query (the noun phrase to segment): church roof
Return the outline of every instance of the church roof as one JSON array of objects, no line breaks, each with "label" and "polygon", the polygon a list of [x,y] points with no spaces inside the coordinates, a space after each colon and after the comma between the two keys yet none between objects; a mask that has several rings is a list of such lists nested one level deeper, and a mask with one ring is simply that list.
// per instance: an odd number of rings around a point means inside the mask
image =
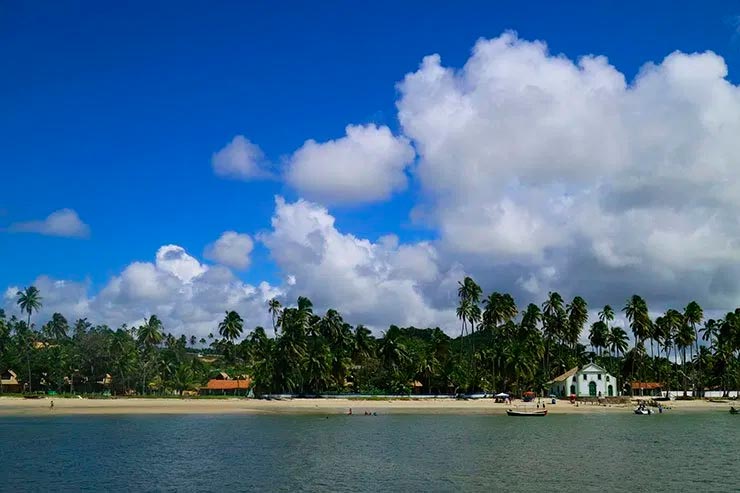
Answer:
[{"label": "church roof", "polygon": [[573,367],[575,368],[572,368],[566,372],[556,377],[547,384],[549,384],[566,381],[567,379],[577,373],[578,369],[578,367]]},{"label": "church roof", "polygon": [[598,365],[594,363],[589,363],[582,367],[575,367],[549,381],[548,384],[560,383],[564,382],[569,378],[578,373],[587,372],[598,372],[603,373],[609,375],[608,371]]},{"label": "church roof", "polygon": [[578,370],[581,371],[597,371],[603,373],[608,373],[607,370],[600,366],[592,362],[587,364],[583,367]]}]

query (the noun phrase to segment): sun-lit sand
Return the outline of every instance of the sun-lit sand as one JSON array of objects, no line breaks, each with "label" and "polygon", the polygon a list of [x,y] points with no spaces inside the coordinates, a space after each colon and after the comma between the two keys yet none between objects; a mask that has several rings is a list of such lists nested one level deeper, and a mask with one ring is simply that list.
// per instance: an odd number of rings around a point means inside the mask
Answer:
[{"label": "sun-lit sand", "polygon": [[[140,399],[132,398],[98,399],[54,398],[54,409],[49,409],[52,398],[30,399],[2,397],[0,401],[0,416],[52,415],[131,414],[346,414],[351,407],[353,414],[362,414],[367,411],[387,414],[505,414],[506,409],[536,409],[536,403],[526,403],[516,400],[511,404],[498,404],[489,399],[473,400],[433,399],[362,400],[354,399],[314,399],[264,400],[238,398],[226,399]],[[577,406],[565,401],[559,401],[554,406],[547,401],[547,408],[551,414],[621,413],[631,412],[635,405],[629,404],[601,406],[581,403]],[[673,411],[701,411],[708,410],[727,411],[733,402],[698,401],[676,401],[665,403]]]}]

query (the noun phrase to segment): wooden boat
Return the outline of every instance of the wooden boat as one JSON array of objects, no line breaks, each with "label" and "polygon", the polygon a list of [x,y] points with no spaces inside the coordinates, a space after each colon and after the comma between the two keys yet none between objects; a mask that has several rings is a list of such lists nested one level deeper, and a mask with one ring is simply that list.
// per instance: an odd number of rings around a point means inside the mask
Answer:
[{"label": "wooden boat", "polygon": [[509,416],[530,417],[541,416],[546,416],[548,412],[547,410],[527,411],[519,411],[508,409],[506,414]]}]

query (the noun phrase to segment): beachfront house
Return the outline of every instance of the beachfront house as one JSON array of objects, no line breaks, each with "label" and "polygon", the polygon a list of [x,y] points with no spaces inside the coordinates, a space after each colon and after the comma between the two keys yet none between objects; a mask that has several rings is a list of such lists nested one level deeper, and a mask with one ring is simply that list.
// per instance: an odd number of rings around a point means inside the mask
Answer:
[{"label": "beachfront house", "polygon": [[566,397],[572,395],[579,397],[612,397],[618,395],[617,379],[603,368],[593,363],[590,363],[581,368],[575,367],[560,375],[554,379],[547,383],[547,387],[550,395],[555,395],[559,397]]},{"label": "beachfront house", "polygon": [[219,372],[216,376],[208,381],[205,387],[201,387],[198,392],[201,395],[247,395],[252,384],[251,378],[245,375],[232,379],[229,375],[224,372]]},{"label": "beachfront house", "polygon": [[12,370],[8,369],[0,373],[0,393],[6,392],[11,393],[17,393],[22,392],[22,385],[17,379],[17,374]]},{"label": "beachfront house", "polygon": [[662,384],[657,382],[631,382],[631,387],[633,395],[646,396],[655,396],[659,397],[662,396]]}]

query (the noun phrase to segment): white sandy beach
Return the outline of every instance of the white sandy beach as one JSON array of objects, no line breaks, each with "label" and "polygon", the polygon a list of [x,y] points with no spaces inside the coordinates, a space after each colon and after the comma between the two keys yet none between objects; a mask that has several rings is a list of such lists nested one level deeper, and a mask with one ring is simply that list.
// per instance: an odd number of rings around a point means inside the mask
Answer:
[{"label": "white sandy beach", "polygon": [[[536,403],[523,403],[516,400],[511,404],[496,404],[489,399],[473,400],[427,399],[369,400],[347,399],[316,399],[262,400],[238,398],[228,399],[164,399],[148,398],[90,399],[54,398],[54,410],[50,409],[52,398],[36,399],[26,399],[14,397],[2,397],[0,401],[0,416],[45,415],[140,414],[346,414],[351,407],[354,414],[362,415],[365,411],[386,414],[504,414],[507,409],[536,409]],[[620,413],[630,413],[635,404],[601,406],[581,403],[577,406],[563,400],[552,406],[548,400],[547,408],[550,414]],[[727,411],[733,402],[711,402],[704,400],[691,401],[674,401],[666,404],[674,411]]]}]

